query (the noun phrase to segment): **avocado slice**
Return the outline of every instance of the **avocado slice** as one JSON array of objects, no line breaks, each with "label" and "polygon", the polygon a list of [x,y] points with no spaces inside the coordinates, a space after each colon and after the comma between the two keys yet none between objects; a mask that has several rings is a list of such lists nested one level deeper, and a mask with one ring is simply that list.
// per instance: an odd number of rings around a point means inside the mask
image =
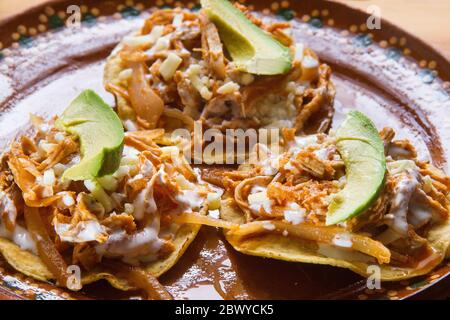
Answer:
[{"label": "avocado slice", "polygon": [[235,7],[227,0],[201,0],[201,5],[211,21],[216,25],[221,39],[238,69],[245,72],[260,75],[273,75],[282,74],[288,72],[292,67],[293,58],[289,48],[283,45],[268,33],[264,31],[251,22],[240,10]]},{"label": "avocado slice", "polygon": [[370,207],[377,198],[383,187],[386,171],[386,158],[384,152],[384,145],[375,126],[372,121],[359,111],[351,111],[341,126],[338,128],[336,136],[337,140],[337,148],[345,164],[347,181],[345,187],[338,193],[333,198],[329,205],[326,220],[326,225],[333,225],[353,217],[361,213]]},{"label": "avocado slice", "polygon": [[91,179],[114,173],[120,165],[124,142],[124,130],[119,118],[112,108],[107,104],[92,90],[85,90],[75,99],[56,122],[55,125],[57,128],[78,136],[81,146],[81,152],[82,158],[80,162],[66,170],[63,175],[63,179],[68,179],[76,181]]}]

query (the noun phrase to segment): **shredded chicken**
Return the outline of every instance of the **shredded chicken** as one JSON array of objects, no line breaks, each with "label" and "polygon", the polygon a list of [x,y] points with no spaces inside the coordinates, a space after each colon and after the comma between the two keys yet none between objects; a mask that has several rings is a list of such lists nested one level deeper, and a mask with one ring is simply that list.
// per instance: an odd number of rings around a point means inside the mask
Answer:
[{"label": "shredded chicken", "polygon": [[[208,212],[207,195],[217,189],[204,181],[191,167],[177,147],[177,142],[167,137],[163,128],[126,133],[125,145],[119,168],[113,174],[91,180],[77,182],[63,179],[63,171],[81,160],[81,149],[77,139],[53,127],[54,119],[46,125],[51,129],[44,132],[37,128],[34,137],[22,137],[3,155],[0,165],[0,223],[2,236],[12,234],[17,227],[24,233],[17,244],[26,250],[31,250],[38,255],[60,285],[75,290],[67,282],[67,265],[77,264],[88,270],[106,270],[105,259],[120,260],[134,266],[144,265],[149,261],[165,258],[178,249],[175,243],[178,229],[185,224],[205,224],[225,227],[230,225],[222,221],[216,222],[203,216]],[[137,267],[124,276],[131,284],[148,292],[151,298],[165,298],[169,297],[153,277]],[[183,114],[179,110],[170,116],[182,118]],[[44,122],[35,120],[41,127]]]},{"label": "shredded chicken", "polygon": [[[323,132],[329,128],[333,111],[334,88],[330,80],[331,70],[327,65],[321,64],[313,51],[307,48],[296,56],[315,62],[315,66],[304,67],[301,60],[296,60],[291,71],[284,75],[272,76],[262,76],[247,74],[238,70],[231,60],[227,59],[216,25],[210,21],[204,12],[194,13],[179,9],[169,9],[153,12],[139,33],[128,37],[118,54],[120,58],[122,71],[117,79],[112,79],[106,84],[106,88],[118,97],[118,112],[124,121],[131,120],[137,128],[144,129],[154,128],[158,121],[160,126],[168,125],[162,110],[168,108],[181,110],[184,114],[194,120],[200,120],[209,127],[216,128],[223,131],[229,128],[257,128],[266,126],[287,127],[294,127],[300,132],[316,129]],[[291,25],[286,22],[264,23],[256,17],[243,5],[236,5],[253,23],[270,33],[282,43],[295,51],[297,41],[283,31]],[[164,65],[174,67],[169,81],[160,76]],[[181,59],[180,65],[174,65],[168,61],[170,53]],[[277,100],[276,106],[272,101]]]},{"label": "shredded chicken", "polygon": [[[345,169],[335,146],[336,140],[320,133],[314,139],[308,138],[301,140],[294,136],[292,131],[283,130],[284,153],[278,156],[271,156],[278,161],[261,161],[231,172],[213,171],[206,173],[205,178],[224,187],[235,203],[245,214],[246,223],[239,228],[233,228],[227,233],[234,237],[251,237],[261,233],[291,234],[305,240],[311,240],[332,245],[337,245],[330,239],[316,237],[334,229],[325,225],[325,220],[331,198],[345,186]],[[418,264],[423,257],[420,252],[431,250],[426,235],[431,225],[445,221],[449,218],[449,180],[443,173],[429,164],[420,162],[415,159],[415,152],[409,141],[393,141],[395,134],[391,128],[385,128],[379,133],[384,142],[387,155],[394,147],[401,156],[396,159],[388,159],[388,172],[383,190],[371,207],[359,215],[341,225],[343,231],[351,237],[366,237],[371,240],[356,250],[377,258],[380,263],[389,263],[396,266],[413,266]],[[312,230],[316,227],[324,228],[316,234]],[[372,247],[368,252],[366,245]]]}]

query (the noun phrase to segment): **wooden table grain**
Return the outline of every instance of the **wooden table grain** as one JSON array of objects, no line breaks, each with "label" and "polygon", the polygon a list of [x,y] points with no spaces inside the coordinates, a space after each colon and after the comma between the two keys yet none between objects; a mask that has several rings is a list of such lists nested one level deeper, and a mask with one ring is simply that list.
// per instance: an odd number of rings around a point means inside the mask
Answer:
[{"label": "wooden table grain", "polygon": [[[380,8],[382,17],[421,38],[443,53],[448,58],[450,58],[450,0],[352,0],[335,0],[334,1],[341,2],[365,11],[370,5],[375,5]],[[22,0],[16,1],[0,0],[0,19],[4,18],[23,11],[32,6],[45,2],[45,0]],[[290,0],[293,1],[301,1],[299,0]]]}]

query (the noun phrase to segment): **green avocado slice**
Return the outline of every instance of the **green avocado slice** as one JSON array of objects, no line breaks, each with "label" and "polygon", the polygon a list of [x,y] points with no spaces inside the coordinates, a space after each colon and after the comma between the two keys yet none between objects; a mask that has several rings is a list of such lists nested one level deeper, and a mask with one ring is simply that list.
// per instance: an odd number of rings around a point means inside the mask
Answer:
[{"label": "green avocado slice", "polygon": [[268,33],[264,31],[251,22],[243,13],[226,0],[201,0],[201,5],[211,21],[215,24],[218,29],[220,37],[233,60],[239,70],[258,75],[273,75],[282,74],[288,72],[292,67],[293,58],[289,48],[283,45]]},{"label": "green avocado slice", "polygon": [[56,122],[55,126],[59,129],[78,136],[81,146],[81,154],[82,158],[80,162],[66,170],[63,175],[63,179],[68,179],[76,181],[91,179],[114,173],[119,167],[124,144],[124,130],[119,118],[112,108],[107,104],[92,90],[85,90],[75,99]]},{"label": "green avocado slice", "polygon": [[326,225],[333,225],[344,221],[361,213],[370,207],[377,198],[384,185],[386,170],[386,160],[383,143],[375,126],[372,121],[359,111],[351,111],[342,125],[338,128],[336,136],[337,140],[337,148],[345,164],[347,181],[345,187],[338,193],[333,198],[329,205],[326,220]]}]

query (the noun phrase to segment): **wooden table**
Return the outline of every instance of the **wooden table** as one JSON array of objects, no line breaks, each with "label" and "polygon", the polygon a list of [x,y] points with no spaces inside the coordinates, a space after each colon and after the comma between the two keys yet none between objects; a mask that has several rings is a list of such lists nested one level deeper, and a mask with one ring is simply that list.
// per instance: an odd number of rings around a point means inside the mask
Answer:
[{"label": "wooden table", "polygon": [[[450,0],[351,0],[333,0],[335,1],[342,2],[365,11],[371,5],[377,5],[381,10],[381,16],[410,32],[418,36],[432,45],[437,49],[444,53],[447,58],[450,58],[450,24],[449,20],[450,4]],[[0,1],[0,19],[22,11],[34,5],[44,2],[46,0],[20,0],[18,1]],[[301,0],[291,0],[295,2]]]}]

